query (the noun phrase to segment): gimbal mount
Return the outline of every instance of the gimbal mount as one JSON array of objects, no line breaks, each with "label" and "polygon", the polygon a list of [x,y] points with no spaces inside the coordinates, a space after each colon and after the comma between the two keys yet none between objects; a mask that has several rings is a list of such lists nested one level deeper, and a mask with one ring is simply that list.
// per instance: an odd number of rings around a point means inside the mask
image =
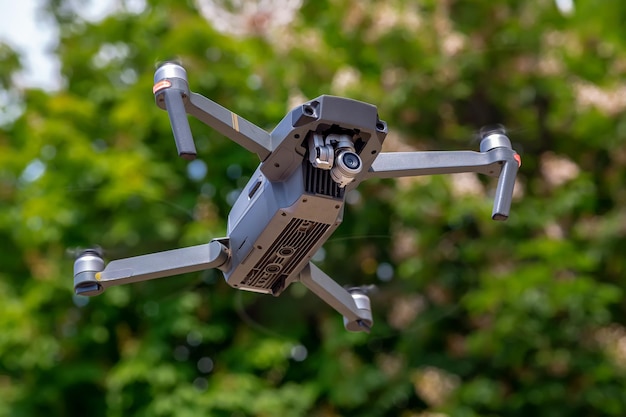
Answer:
[{"label": "gimbal mount", "polygon": [[97,250],[89,249],[80,253],[74,264],[74,288],[77,295],[94,296],[113,286],[215,268],[221,270],[227,283],[234,288],[279,296],[291,282],[299,281],[342,315],[347,330],[368,332],[373,324],[370,301],[364,288],[344,288],[312,263],[311,258],[342,222],[346,193],[368,178],[383,178],[475,172],[498,178],[492,215],[493,220],[508,219],[516,175],[521,162],[504,131],[499,129],[481,132],[480,151],[380,152],[388,130],[386,122],[379,120],[376,106],[346,98],[323,95],[295,108],[269,133],[205,97],[189,90],[185,68],[175,63],[167,63],[156,70],[153,91],[157,105],[168,113],[179,156],[189,160],[196,158],[196,149],[187,118],[190,114],[259,157],[261,163],[233,206],[228,217],[227,237],[215,239],[206,244],[112,261],[106,265]]}]

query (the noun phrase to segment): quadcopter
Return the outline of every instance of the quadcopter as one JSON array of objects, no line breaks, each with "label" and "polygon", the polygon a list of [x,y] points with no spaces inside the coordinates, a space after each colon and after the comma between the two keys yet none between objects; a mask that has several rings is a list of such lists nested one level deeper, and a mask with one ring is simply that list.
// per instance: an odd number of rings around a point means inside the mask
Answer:
[{"label": "quadcopter", "polygon": [[498,178],[492,214],[493,220],[506,220],[509,214],[516,176],[521,160],[503,129],[481,131],[480,151],[380,152],[388,131],[387,124],[379,119],[377,109],[374,105],[342,97],[323,95],[292,109],[270,133],[205,97],[189,90],[186,70],[178,63],[166,63],[155,71],[153,92],[157,106],[167,111],[179,156],[188,160],[194,159],[197,153],[187,117],[191,115],[259,157],[261,162],[234,204],[228,216],[227,236],[199,245],[111,261],[106,265],[99,250],[82,250],[74,262],[74,287],[76,295],[97,296],[108,287],[215,268],[222,272],[227,284],[237,289],[279,296],[292,282],[300,282],[343,316],[344,326],[349,332],[369,332],[373,324],[370,300],[364,287],[342,287],[310,261],[314,255],[342,222],[347,193],[366,179],[474,172]]}]

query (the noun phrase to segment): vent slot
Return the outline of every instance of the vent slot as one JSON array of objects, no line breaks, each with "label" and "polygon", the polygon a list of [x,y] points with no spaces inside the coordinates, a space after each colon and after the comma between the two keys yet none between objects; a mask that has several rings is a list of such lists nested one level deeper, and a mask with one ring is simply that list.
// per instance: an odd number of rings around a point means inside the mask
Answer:
[{"label": "vent slot", "polygon": [[293,218],[272,245],[250,271],[241,284],[260,289],[270,290],[274,293],[279,293],[283,287],[285,281],[293,272],[295,268],[309,253],[314,246],[328,229],[331,225],[297,218]]},{"label": "vent slot", "polygon": [[334,198],[343,198],[345,189],[340,187],[332,178],[330,174],[330,170],[325,170],[313,167],[307,160],[304,163],[304,172],[305,190],[309,193],[327,196]]}]

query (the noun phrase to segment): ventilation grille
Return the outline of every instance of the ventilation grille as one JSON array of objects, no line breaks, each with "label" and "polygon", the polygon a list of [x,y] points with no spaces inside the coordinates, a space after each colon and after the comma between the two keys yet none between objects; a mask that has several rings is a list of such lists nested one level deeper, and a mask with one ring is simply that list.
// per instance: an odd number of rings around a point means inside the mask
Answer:
[{"label": "ventilation grille", "polygon": [[304,161],[304,171],[305,189],[308,193],[312,193],[336,198],[343,198],[345,189],[340,187],[332,178],[330,174],[330,170],[325,170],[313,167],[308,161]]},{"label": "ventilation grille", "polygon": [[272,291],[272,293],[279,293],[283,287],[285,281],[295,268],[304,258],[328,229],[330,225],[302,219],[294,218],[281,233],[269,249],[251,270],[242,283],[247,286]]}]

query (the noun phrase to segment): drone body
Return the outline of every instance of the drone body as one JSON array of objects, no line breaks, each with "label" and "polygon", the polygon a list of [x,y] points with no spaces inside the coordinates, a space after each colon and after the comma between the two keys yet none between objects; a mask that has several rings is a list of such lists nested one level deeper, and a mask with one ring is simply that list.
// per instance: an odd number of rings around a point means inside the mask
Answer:
[{"label": "drone body", "polygon": [[153,91],[157,105],[168,112],[179,155],[189,160],[196,157],[195,147],[186,115],[192,115],[260,157],[261,163],[236,201],[228,217],[227,237],[216,239],[207,244],[113,261],[106,265],[99,254],[92,250],[83,251],[74,264],[75,293],[88,296],[100,294],[107,287],[211,268],[221,269],[228,285],[243,290],[278,295],[292,282],[299,281],[343,315],[346,328],[351,331],[369,331],[373,323],[369,299],[362,289],[344,289],[309,261],[342,222],[346,193],[370,177],[386,178],[464,172],[476,172],[499,177],[492,218],[502,221],[508,217],[515,178],[521,160],[502,131],[486,132],[481,143],[481,151],[381,153],[382,144],[387,134],[387,124],[379,119],[376,106],[342,97],[321,96],[294,109],[269,133],[204,97],[189,91],[185,70],[177,64],[167,63],[156,71]]},{"label": "drone body", "polygon": [[341,223],[347,185],[355,180],[362,171],[368,169],[381,147],[386,134],[386,125],[378,119],[376,108],[368,104],[339,97],[322,96],[288,113],[270,135],[277,148],[259,167],[235,203],[229,215],[228,224],[232,266],[225,274],[228,284],[237,288],[279,295],[287,285],[297,279],[300,272],[314,254]]}]

